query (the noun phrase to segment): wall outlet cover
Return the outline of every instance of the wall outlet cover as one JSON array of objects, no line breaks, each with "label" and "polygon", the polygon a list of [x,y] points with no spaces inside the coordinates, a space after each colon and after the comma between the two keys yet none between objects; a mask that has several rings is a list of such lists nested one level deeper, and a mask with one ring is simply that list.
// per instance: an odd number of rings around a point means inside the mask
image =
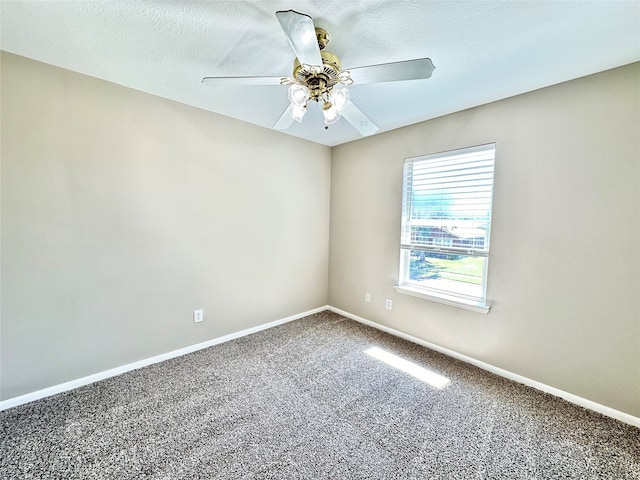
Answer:
[{"label": "wall outlet cover", "polygon": [[193,311],[193,319],[194,323],[198,323],[203,321],[203,311],[202,309],[198,309]]}]

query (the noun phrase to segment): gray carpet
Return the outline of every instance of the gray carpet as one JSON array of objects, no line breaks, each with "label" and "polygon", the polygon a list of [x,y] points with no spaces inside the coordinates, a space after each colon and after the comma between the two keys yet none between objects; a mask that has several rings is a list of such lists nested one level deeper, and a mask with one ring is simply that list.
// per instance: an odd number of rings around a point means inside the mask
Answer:
[{"label": "gray carpet", "polygon": [[[0,479],[307,479],[640,479],[640,430],[517,384],[326,311],[285,325],[19,407],[0,413]],[[452,383],[441,391],[363,353],[375,345],[449,378]]]}]

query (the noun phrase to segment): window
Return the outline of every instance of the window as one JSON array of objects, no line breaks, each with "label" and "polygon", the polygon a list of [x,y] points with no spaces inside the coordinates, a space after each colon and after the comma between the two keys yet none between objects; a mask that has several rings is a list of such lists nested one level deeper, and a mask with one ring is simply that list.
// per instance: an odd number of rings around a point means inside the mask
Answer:
[{"label": "window", "polygon": [[487,268],[489,249],[495,153],[495,143],[407,159],[404,164],[399,285],[395,288],[400,292],[486,313],[490,310],[486,298]]}]

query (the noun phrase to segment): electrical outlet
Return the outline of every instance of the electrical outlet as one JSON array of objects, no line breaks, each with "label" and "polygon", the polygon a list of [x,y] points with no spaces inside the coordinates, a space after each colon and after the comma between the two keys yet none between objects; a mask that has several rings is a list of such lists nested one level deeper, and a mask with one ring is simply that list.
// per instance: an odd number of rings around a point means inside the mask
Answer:
[{"label": "electrical outlet", "polygon": [[198,309],[193,311],[193,319],[194,323],[198,323],[203,321],[203,311],[202,309]]},{"label": "electrical outlet", "polygon": [[392,300],[390,299],[386,299],[386,304],[385,302],[386,309],[392,310]]},{"label": "electrical outlet", "polygon": [[365,295],[365,302],[369,302],[370,304],[371,300],[371,294],[370,292],[366,292]]}]

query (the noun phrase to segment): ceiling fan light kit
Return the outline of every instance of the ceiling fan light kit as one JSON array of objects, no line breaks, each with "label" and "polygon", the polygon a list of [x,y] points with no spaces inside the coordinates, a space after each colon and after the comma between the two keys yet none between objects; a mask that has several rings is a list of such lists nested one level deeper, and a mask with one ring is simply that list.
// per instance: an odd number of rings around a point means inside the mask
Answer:
[{"label": "ceiling fan light kit", "polygon": [[[324,50],[330,39],[329,33],[321,28],[314,28],[315,35],[314,37],[320,51],[321,65],[314,65],[302,64],[298,57],[294,61],[292,77],[285,77],[281,79],[281,84],[290,85],[288,96],[291,104],[289,111],[295,121],[301,122],[300,107],[306,109],[309,101],[322,102],[322,111],[326,128],[340,119],[342,110],[349,98],[349,91],[345,88],[338,91],[344,93],[338,97],[334,93],[333,89],[337,84],[351,85],[353,82],[348,71],[343,71],[339,57],[332,53]],[[277,18],[290,18],[290,12],[276,12]],[[281,22],[284,30],[290,23],[285,20]],[[294,12],[295,15],[303,15]]]},{"label": "ceiling fan light kit", "polygon": [[[322,105],[325,128],[344,117],[350,123],[364,136],[371,135],[377,132],[378,128],[350,99],[350,93],[346,86],[367,83],[428,79],[435,68],[430,59],[426,58],[343,70],[339,56],[325,50],[331,38],[330,34],[322,28],[316,28],[310,16],[290,10],[276,12],[276,16],[296,56],[293,65],[292,76],[278,79],[281,85],[289,86],[288,93],[289,105],[272,128],[280,130],[287,130],[294,121],[301,123],[307,111],[309,102],[313,101]],[[235,81],[239,84],[252,85],[273,85],[275,80],[271,77],[204,77],[203,83],[215,86],[228,85],[230,81]],[[333,88],[342,84],[342,88]]]}]

